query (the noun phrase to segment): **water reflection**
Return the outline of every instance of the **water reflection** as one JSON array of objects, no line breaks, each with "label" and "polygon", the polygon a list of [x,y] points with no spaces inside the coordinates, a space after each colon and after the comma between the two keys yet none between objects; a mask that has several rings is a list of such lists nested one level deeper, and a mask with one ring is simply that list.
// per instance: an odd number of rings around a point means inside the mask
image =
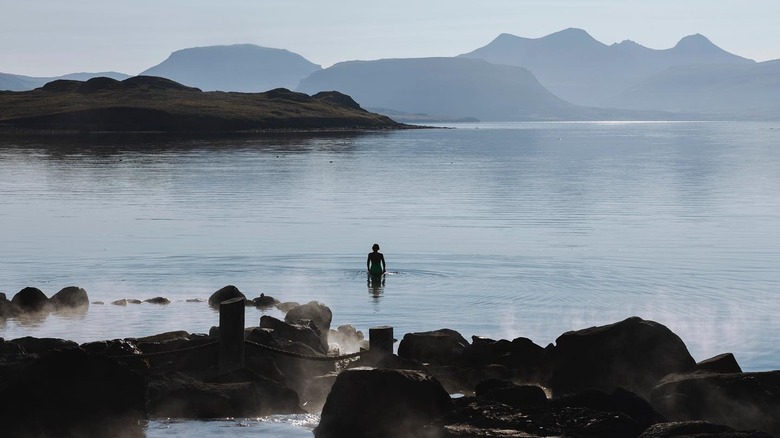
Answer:
[{"label": "water reflection", "polygon": [[378,303],[382,296],[384,291],[385,281],[385,275],[374,275],[369,273],[367,276],[367,284],[369,293],[372,297],[374,301]]}]

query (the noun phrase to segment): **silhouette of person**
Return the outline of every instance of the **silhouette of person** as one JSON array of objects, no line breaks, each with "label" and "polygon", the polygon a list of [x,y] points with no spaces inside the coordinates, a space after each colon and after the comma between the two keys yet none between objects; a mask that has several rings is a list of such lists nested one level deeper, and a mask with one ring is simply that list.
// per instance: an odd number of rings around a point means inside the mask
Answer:
[{"label": "silhouette of person", "polygon": [[380,247],[377,243],[372,246],[372,252],[368,254],[367,261],[367,267],[368,271],[371,276],[380,276],[386,272],[386,265],[385,260],[383,254],[379,252]]}]

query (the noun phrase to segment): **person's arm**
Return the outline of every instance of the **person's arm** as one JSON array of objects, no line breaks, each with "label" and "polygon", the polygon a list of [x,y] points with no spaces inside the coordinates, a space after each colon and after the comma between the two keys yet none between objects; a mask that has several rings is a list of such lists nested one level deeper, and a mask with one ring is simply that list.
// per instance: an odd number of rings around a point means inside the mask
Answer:
[{"label": "person's arm", "polygon": [[384,256],[382,254],[381,258],[381,262],[383,270],[383,274],[384,273],[386,272],[386,264]]},{"label": "person's arm", "polygon": [[369,256],[367,258],[367,270],[370,270],[370,264],[371,258],[369,253]]}]

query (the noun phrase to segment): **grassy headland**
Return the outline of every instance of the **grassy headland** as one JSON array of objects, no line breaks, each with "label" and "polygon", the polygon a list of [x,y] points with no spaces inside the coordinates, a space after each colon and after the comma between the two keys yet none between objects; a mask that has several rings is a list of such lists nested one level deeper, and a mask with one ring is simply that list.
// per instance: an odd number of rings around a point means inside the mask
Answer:
[{"label": "grassy headland", "polygon": [[103,77],[91,79],[87,81],[57,80],[31,91],[19,92],[0,92],[0,130],[8,131],[61,132],[179,132],[221,133],[273,130],[328,130],[397,129],[405,126],[386,117],[363,110],[352,98],[337,92],[321,92],[312,96],[283,89],[277,89],[261,93],[205,92],[162,78],[146,76],[138,76],[121,81]]}]

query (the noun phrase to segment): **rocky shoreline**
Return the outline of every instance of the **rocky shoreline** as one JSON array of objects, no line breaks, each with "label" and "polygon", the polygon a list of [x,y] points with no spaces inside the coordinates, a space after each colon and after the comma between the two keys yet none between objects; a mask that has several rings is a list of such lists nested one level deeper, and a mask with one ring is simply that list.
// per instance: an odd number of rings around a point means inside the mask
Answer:
[{"label": "rocky shoreline", "polygon": [[[765,438],[780,435],[780,371],[743,372],[732,354],[727,353],[696,363],[682,340],[662,324],[634,317],[613,324],[563,333],[554,343],[543,347],[524,337],[497,340],[474,336],[469,340],[450,329],[404,334],[395,353],[381,351],[352,326],[331,328],[332,312],[323,303],[282,303],[266,295],[249,300],[235,286],[225,286],[207,300],[212,307],[237,298],[249,306],[277,308],[286,313],[284,320],[265,315],[244,330],[244,367],[227,371],[219,367],[219,326],[206,333],[170,332],[143,338],[129,338],[79,344],[64,339],[38,338],[0,339],[0,422],[4,435],[17,437],[144,436],[143,421],[152,418],[222,418],[322,412],[315,438],[344,437],[578,437],[653,438],[676,437]],[[36,288],[25,288],[9,300],[0,296],[0,320],[23,313],[85,308],[90,302],[83,288],[69,287],[48,298]]]}]

